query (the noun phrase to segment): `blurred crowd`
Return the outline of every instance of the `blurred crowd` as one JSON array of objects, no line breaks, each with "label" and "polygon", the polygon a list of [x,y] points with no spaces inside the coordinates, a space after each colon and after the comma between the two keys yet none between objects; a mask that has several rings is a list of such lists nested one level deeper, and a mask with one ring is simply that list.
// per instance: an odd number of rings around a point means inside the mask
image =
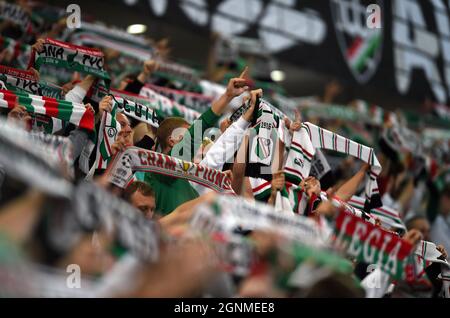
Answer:
[{"label": "blurred crowd", "polygon": [[448,298],[450,294],[450,268],[447,261],[450,248],[450,148],[448,108],[427,100],[420,114],[385,108],[357,98],[344,103],[345,85],[334,79],[316,96],[290,97],[278,82],[270,80],[269,57],[240,49],[237,40],[213,34],[206,64],[200,67],[173,58],[169,39],[131,35],[99,21],[83,21],[80,28],[67,28],[65,8],[53,7],[36,1],[20,0],[0,3],[0,265],[0,295],[6,297],[393,297]]}]

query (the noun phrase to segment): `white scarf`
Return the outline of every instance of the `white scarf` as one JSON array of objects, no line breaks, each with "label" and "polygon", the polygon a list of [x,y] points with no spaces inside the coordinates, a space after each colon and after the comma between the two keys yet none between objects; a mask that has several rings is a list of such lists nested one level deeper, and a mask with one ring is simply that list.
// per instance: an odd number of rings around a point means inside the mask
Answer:
[{"label": "white scarf", "polygon": [[269,166],[272,162],[273,156],[275,149],[275,145],[273,135],[274,130],[278,127],[278,121],[274,113],[265,101],[261,100],[258,111],[258,116],[257,120],[256,125],[253,129],[257,132],[250,141],[250,150],[249,163],[256,163],[265,165]]},{"label": "white scarf", "polygon": [[372,209],[382,205],[376,179],[381,171],[381,167],[373,149],[355,142],[351,140],[307,122],[303,124],[301,130],[294,133],[293,138],[285,167],[287,178],[291,178],[295,180],[297,184],[308,177],[310,173],[312,160],[316,152],[316,148],[331,150],[350,155],[356,157],[372,166],[368,174],[369,178],[365,188],[366,200],[364,210],[368,212]]}]

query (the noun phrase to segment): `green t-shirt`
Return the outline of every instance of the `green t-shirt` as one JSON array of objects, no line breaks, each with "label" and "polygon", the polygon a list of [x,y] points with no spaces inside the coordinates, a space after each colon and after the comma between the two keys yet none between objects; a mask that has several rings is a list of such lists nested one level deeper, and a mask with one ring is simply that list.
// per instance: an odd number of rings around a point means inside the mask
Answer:
[{"label": "green t-shirt", "polygon": [[180,179],[151,173],[145,173],[144,181],[155,191],[156,203],[156,211],[164,216],[169,214],[173,211],[180,205],[186,202],[194,199],[199,196],[198,192],[193,188],[187,180]]},{"label": "green t-shirt", "polygon": [[[190,185],[189,181],[153,173],[145,173],[143,180],[145,182],[154,190],[156,198],[156,211],[163,215],[168,215],[179,206],[184,203],[194,199],[199,196],[198,192]],[[221,116],[216,115],[210,108],[198,119],[194,123],[189,129],[187,133],[194,137],[194,127],[201,122],[201,126],[202,136],[206,130],[215,126]],[[186,140],[190,140],[191,144],[189,148],[191,151],[191,158],[193,158],[202,144],[197,141],[202,141],[202,137],[197,140],[193,138],[184,138],[182,142]],[[140,175],[138,179],[143,178]]]}]

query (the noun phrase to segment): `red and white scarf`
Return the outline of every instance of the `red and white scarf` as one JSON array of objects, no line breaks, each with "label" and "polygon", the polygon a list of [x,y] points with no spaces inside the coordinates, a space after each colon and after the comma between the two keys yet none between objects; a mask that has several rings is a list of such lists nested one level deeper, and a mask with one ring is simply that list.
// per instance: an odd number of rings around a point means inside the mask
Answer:
[{"label": "red and white scarf", "polygon": [[130,147],[123,152],[117,154],[108,169],[110,176],[110,182],[118,187],[125,188],[133,178],[134,172],[138,171],[149,172],[183,179],[194,182],[220,193],[229,194],[234,194],[229,177],[224,172],[210,168],[163,154],[135,147]]}]

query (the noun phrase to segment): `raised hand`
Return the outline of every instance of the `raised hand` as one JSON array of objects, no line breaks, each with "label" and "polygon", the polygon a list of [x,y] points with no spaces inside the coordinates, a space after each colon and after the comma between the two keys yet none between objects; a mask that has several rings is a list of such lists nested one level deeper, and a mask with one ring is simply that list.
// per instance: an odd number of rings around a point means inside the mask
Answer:
[{"label": "raised hand", "polygon": [[111,113],[112,109],[112,100],[113,100],[112,96],[108,96],[110,95],[106,96],[100,101],[99,106],[99,112],[102,117],[104,111]]},{"label": "raised hand", "polygon": [[295,110],[295,118],[293,122],[291,122],[288,128],[292,135],[295,132],[300,130],[302,125],[302,118],[301,113],[297,110]]},{"label": "raised hand", "polygon": [[239,78],[232,78],[229,82],[227,86],[226,95],[230,100],[242,94],[246,91],[249,90],[248,81],[248,68],[247,66],[241,74]]},{"label": "raised hand", "polygon": [[244,113],[242,117],[248,122],[251,122],[253,114],[255,109],[256,103],[258,97],[262,97],[263,93],[262,89],[257,89],[259,90],[255,90],[251,91],[250,102],[250,106],[248,110]]}]

